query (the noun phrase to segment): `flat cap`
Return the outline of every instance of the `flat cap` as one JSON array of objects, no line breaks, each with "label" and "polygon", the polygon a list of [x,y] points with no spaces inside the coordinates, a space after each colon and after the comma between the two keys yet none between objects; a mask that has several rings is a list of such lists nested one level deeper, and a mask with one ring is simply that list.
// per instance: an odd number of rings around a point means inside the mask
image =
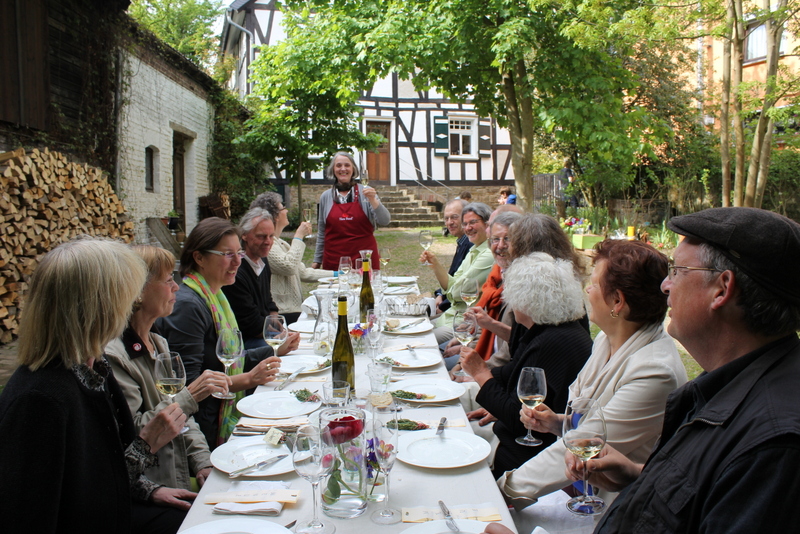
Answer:
[{"label": "flat cap", "polygon": [[800,224],[784,216],[763,209],[738,207],[708,209],[692,214],[674,217],[666,224],[670,229],[679,234],[707,242],[717,248],[733,263],[763,288],[795,304],[800,304],[800,280],[795,271],[800,264]]}]

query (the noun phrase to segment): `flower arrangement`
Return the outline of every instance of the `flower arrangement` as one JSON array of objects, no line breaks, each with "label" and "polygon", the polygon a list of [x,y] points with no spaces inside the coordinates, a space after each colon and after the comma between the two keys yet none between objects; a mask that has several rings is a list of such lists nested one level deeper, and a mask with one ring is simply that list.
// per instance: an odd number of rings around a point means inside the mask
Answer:
[{"label": "flower arrangement", "polygon": [[366,325],[356,324],[353,329],[349,332],[353,345],[354,353],[359,354],[363,353],[365,350],[365,339],[370,330],[370,325]]},{"label": "flower arrangement", "polygon": [[320,416],[320,423],[324,441],[334,446],[333,465],[327,484],[322,496],[325,513],[333,517],[354,517],[361,514],[366,507],[367,502],[366,485],[367,481],[365,455],[367,451],[365,440],[364,415],[360,410],[342,409],[323,410]]},{"label": "flower arrangement", "polygon": [[577,233],[581,234],[584,233],[591,233],[592,225],[588,218],[567,217],[559,225],[569,234]]}]

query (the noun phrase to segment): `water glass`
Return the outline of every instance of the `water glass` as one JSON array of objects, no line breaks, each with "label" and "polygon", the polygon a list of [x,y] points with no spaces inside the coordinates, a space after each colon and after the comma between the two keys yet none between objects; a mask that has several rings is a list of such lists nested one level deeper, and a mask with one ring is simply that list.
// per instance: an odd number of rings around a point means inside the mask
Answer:
[{"label": "water glass", "polygon": [[349,400],[351,387],[349,383],[345,381],[332,381],[323,384],[323,399],[326,405],[333,407],[344,407]]},{"label": "water glass", "polygon": [[373,393],[384,393],[388,390],[390,382],[392,370],[392,366],[390,363],[378,362],[374,362],[369,364],[368,363],[367,372],[370,382],[370,388]]}]

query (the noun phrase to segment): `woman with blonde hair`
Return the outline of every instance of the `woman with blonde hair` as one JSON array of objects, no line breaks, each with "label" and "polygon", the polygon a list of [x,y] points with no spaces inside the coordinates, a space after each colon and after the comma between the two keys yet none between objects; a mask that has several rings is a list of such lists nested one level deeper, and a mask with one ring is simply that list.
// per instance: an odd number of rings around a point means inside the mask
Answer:
[{"label": "woman with blonde hair", "polygon": [[[133,251],[143,259],[148,269],[148,279],[133,308],[133,312],[124,333],[106,346],[106,355],[125,396],[136,426],[141,427],[153,418],[161,409],[170,404],[168,397],[158,392],[156,385],[155,366],[157,354],[170,352],[170,348],[165,338],[153,331],[155,319],[171,315],[179,285],[173,280],[174,256],[165,249],[144,245],[132,247]],[[154,482],[191,491],[191,477],[195,476],[201,487],[212,469],[208,445],[197,423],[190,417],[187,423],[187,430],[158,451],[159,464],[148,469],[145,474]],[[198,411],[198,404],[214,392],[228,393],[228,378],[224,373],[207,369],[175,396],[174,400],[188,416]],[[177,508],[187,510],[191,505],[182,499],[169,503]]]},{"label": "woman with blonde hair", "polygon": [[6,525],[24,526],[30,532],[97,532],[158,531],[159,509],[146,505],[169,493],[169,488],[160,488],[141,474],[156,461],[154,453],[178,434],[186,419],[177,403],[166,407],[137,434],[124,397],[102,353],[106,344],[122,333],[132,306],[146,279],[146,268],[139,257],[123,244],[108,240],[90,238],[71,240],[45,255],[32,277],[21,320],[18,359],[20,365],[0,395],[0,457],[4,458],[3,475],[7,483],[0,486],[0,513]]}]

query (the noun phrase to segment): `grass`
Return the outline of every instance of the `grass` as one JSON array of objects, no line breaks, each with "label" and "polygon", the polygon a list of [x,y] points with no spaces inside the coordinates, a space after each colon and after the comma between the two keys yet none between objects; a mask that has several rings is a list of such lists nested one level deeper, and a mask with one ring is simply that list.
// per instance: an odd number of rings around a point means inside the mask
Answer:
[{"label": "grass", "polygon": [[[422,249],[418,242],[419,231],[423,229],[431,230],[434,236],[434,243],[430,250],[435,253],[443,265],[449,265],[455,252],[456,238],[450,236],[442,237],[442,227],[407,229],[402,228],[380,229],[375,234],[378,245],[381,252],[386,248],[391,249],[391,260],[387,270],[391,276],[419,276],[418,282],[421,292],[434,292],[439,286],[431,268],[420,264],[419,259]],[[680,344],[676,342],[680,354],[688,375],[691,380],[699,375],[702,369]],[[315,241],[309,239],[304,256],[304,262],[309,266],[313,258]],[[303,283],[304,294],[317,287],[315,283]],[[593,340],[599,331],[597,325],[591,324],[591,333]],[[292,234],[286,233],[283,237],[290,241]]]}]

